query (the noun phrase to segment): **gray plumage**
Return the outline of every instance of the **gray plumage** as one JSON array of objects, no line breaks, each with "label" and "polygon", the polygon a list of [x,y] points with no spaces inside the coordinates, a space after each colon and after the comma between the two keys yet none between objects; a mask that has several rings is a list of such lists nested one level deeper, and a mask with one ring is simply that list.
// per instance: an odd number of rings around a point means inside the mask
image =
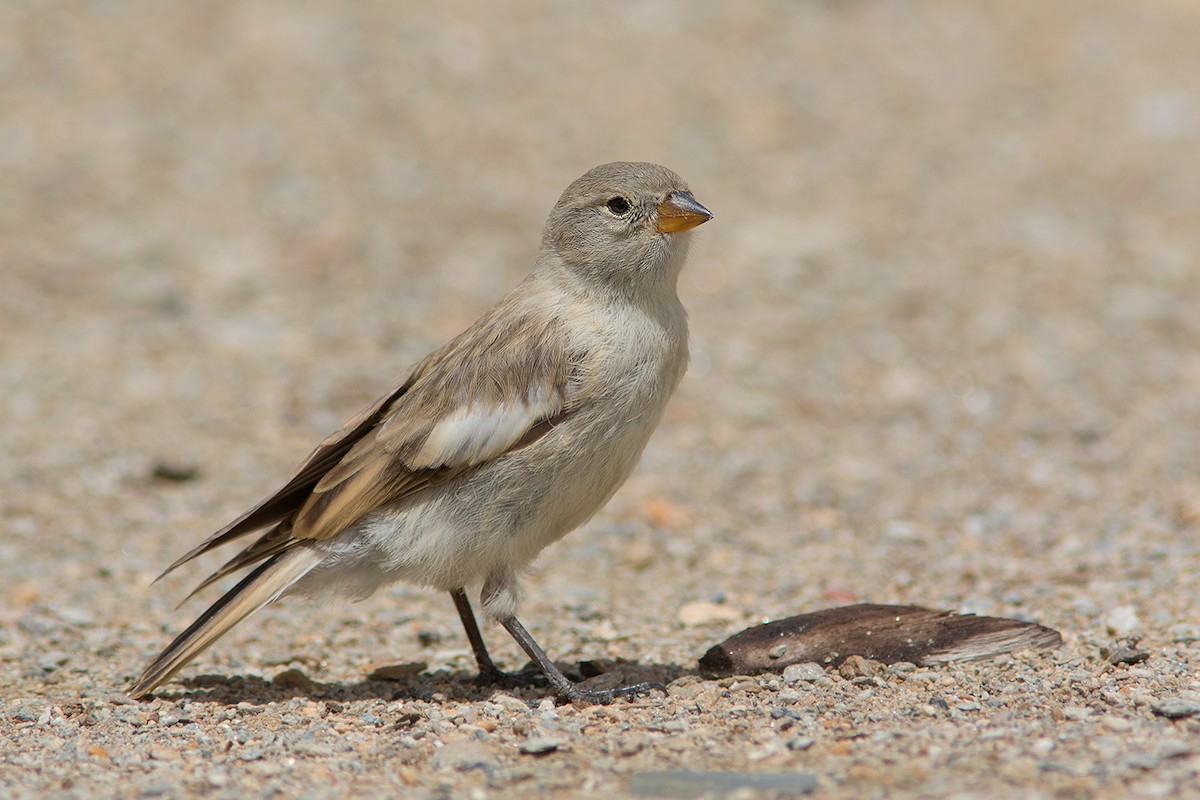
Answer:
[{"label": "gray plumage", "polygon": [[[686,314],[675,292],[692,228],[711,218],[675,172],[653,164],[620,162],[596,167],[568,187],[550,214],[532,273],[471,327],[423,360],[402,383],[321,443],[284,487],[181,558],[167,572],[207,551],[260,530],[266,531],[197,588],[249,566],[261,565],[212,607],[150,664],[129,692],[137,698],[154,690],[240,620],[284,594],[364,596],[399,579],[451,592],[480,585],[483,610],[518,635],[519,574],[541,550],[590,518],[627,479],[684,373],[688,359]],[[491,666],[481,643],[471,639],[482,668]]]}]

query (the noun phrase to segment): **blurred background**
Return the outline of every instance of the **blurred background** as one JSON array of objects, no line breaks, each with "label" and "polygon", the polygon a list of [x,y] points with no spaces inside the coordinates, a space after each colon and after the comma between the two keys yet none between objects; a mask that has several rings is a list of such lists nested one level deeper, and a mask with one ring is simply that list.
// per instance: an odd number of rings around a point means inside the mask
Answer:
[{"label": "blurred background", "polygon": [[[1200,166],[1200,4],[1161,2],[632,2],[619,4],[363,2],[9,2],[0,9],[0,586],[8,620],[0,655],[22,663],[49,649],[85,652],[91,676],[41,679],[121,682],[200,608],[170,610],[202,568],[147,587],[160,568],[275,486],[318,439],[401,377],[408,365],[463,328],[529,269],[545,215],[567,183],[595,164],[616,159],[660,161],[681,173],[717,218],[702,229],[680,287],[694,328],[692,370],[632,482],[590,526],[548,551],[531,583],[528,620],[555,656],[618,654],[655,663],[689,663],[727,627],[859,599],[1031,616],[1081,636],[1098,635],[1116,607],[1166,642],[1200,617],[1195,594],[1174,590],[1195,578],[1200,507]],[[351,680],[364,661],[414,649],[416,626],[460,636],[446,599],[402,586],[349,611],[288,604],[231,635],[197,671],[256,670],[256,652],[322,654],[329,679]],[[712,627],[687,627],[677,609],[698,600],[725,607]],[[11,623],[31,613],[60,620],[53,636],[25,636]],[[471,669],[460,641],[430,662]]]}]

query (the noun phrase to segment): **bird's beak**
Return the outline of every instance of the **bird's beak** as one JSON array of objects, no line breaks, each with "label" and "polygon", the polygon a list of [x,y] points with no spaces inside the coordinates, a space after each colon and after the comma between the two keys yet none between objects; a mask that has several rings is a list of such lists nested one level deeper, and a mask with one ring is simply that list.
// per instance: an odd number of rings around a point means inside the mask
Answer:
[{"label": "bird's beak", "polygon": [[714,215],[694,199],[689,193],[681,191],[675,191],[668,194],[666,198],[657,205],[657,230],[661,233],[672,233],[686,231],[712,219]]}]

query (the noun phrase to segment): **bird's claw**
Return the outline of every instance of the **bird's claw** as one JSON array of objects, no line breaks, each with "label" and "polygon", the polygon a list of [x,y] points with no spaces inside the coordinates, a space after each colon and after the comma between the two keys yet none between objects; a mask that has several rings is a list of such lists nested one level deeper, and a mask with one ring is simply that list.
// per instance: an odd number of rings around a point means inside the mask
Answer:
[{"label": "bird's claw", "polygon": [[665,686],[658,682],[643,682],[637,684],[612,689],[596,690],[585,690],[572,687],[572,691],[564,693],[564,699],[571,702],[600,705],[608,705],[620,698],[635,699],[642,696],[647,696],[654,691],[660,692],[665,696],[669,695]]}]

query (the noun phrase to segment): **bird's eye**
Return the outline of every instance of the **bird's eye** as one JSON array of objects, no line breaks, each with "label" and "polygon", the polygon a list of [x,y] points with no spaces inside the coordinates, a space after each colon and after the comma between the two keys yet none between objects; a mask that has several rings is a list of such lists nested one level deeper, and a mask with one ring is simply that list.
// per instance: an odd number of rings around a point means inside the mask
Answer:
[{"label": "bird's eye", "polygon": [[630,202],[624,197],[617,196],[608,200],[606,204],[607,209],[615,215],[622,216],[630,211]]}]

